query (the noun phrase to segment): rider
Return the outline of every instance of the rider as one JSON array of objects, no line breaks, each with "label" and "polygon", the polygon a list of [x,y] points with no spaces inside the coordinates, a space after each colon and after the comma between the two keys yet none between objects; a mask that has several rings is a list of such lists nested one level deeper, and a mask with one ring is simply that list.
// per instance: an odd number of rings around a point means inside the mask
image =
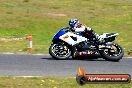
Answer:
[{"label": "rider", "polygon": [[72,19],[70,20],[69,21],[70,29],[75,32],[81,32],[85,34],[83,35],[86,35],[89,39],[91,36],[94,37],[97,41],[99,36],[99,35],[94,32],[96,31],[92,30],[92,28],[85,26],[87,25],[80,24],[78,19]]}]

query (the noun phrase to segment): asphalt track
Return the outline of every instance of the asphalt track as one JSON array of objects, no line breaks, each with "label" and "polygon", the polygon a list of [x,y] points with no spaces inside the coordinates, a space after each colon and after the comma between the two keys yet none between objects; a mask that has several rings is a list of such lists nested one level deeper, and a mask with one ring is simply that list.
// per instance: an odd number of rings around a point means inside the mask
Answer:
[{"label": "asphalt track", "polygon": [[108,73],[117,74],[128,74],[132,75],[132,58],[124,58],[119,62],[114,62],[106,61],[101,58],[100,58],[96,60],[89,59],[79,60],[55,60],[48,55],[14,55],[0,54],[0,76],[75,76],[77,72],[77,68],[80,66],[81,66],[85,69],[88,74],[110,74]]}]

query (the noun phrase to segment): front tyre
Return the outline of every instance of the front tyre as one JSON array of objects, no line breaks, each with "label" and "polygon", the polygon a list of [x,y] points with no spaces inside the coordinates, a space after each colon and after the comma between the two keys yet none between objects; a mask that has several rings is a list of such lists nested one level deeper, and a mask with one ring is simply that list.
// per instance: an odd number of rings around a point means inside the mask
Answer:
[{"label": "front tyre", "polygon": [[68,59],[71,55],[71,51],[68,46],[69,45],[64,44],[66,43],[58,42],[60,43],[51,44],[51,45],[49,49],[49,53],[53,58],[58,59]]},{"label": "front tyre", "polygon": [[120,58],[121,60],[124,54],[124,52],[121,46],[115,43],[111,46],[111,49],[105,49],[101,51],[100,52],[101,55],[105,60],[110,61],[115,61],[116,62],[120,60]]}]

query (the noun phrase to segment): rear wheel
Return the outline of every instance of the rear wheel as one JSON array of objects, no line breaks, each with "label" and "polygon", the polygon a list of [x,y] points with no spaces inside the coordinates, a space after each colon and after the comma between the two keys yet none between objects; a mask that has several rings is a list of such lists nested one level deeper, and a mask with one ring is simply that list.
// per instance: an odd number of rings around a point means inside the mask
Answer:
[{"label": "rear wheel", "polygon": [[105,49],[101,51],[100,52],[101,56],[106,60],[111,61],[119,61],[121,58],[122,60],[122,58],[124,54],[124,52],[121,46],[115,43],[111,46],[111,49]]},{"label": "rear wheel", "polygon": [[58,59],[68,59],[71,55],[71,51],[68,46],[69,45],[64,44],[66,43],[58,42],[60,43],[51,44],[51,45],[49,49],[49,53],[53,58]]}]

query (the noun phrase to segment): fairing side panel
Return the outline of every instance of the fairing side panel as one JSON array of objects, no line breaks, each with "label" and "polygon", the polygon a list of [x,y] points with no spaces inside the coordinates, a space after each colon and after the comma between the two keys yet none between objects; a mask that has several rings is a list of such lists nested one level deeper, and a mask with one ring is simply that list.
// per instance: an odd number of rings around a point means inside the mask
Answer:
[{"label": "fairing side panel", "polygon": [[[68,43],[68,44],[73,46],[74,45],[83,41],[86,41],[88,39],[79,35],[73,34],[75,33],[67,32],[67,33],[59,37],[59,39],[60,39]],[[74,38],[74,39],[73,40],[73,38]]]}]

